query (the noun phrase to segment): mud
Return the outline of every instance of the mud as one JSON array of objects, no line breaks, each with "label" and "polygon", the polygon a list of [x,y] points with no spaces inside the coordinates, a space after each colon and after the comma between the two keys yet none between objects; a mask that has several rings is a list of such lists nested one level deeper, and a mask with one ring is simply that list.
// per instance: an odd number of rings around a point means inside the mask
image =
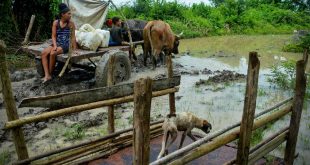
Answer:
[{"label": "mud", "polygon": [[[217,83],[231,82],[240,80],[244,80],[246,77],[246,75],[234,72],[234,71],[225,70],[221,71],[218,70],[214,72],[215,75],[210,77],[206,80],[201,79],[195,83],[195,86],[206,85],[210,85],[212,83],[219,84]],[[211,71],[206,68],[202,71],[209,73],[207,74],[212,74],[212,71]]]}]

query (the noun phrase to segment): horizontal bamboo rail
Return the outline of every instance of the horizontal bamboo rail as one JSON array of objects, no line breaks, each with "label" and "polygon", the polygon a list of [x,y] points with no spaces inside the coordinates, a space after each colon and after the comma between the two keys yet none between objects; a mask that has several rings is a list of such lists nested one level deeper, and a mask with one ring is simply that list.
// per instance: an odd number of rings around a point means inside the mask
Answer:
[{"label": "horizontal bamboo rail", "polygon": [[[115,138],[121,135],[122,134],[126,134],[134,130],[132,129],[134,128],[129,128],[127,129],[113,133],[98,139],[92,140],[78,144],[70,146],[55,150],[39,155],[34,156],[27,159],[16,162],[13,164],[25,164],[47,157],[67,151],[84,147],[86,147],[89,145],[95,144],[100,142],[105,141],[109,139]],[[158,120],[160,121],[152,122],[151,125],[151,129],[157,129],[159,124],[159,127],[163,126],[162,125],[163,120]]]},{"label": "horizontal bamboo rail", "polygon": [[[263,141],[251,148],[249,152],[251,154],[259,149],[274,139],[283,133],[287,132],[289,128],[290,127],[285,127],[285,128],[274,134],[269,137]],[[234,159],[229,161],[225,163],[223,164],[225,165],[231,165],[236,163],[236,159]]]},{"label": "horizontal bamboo rail", "polygon": [[[70,114],[84,111],[101,107],[106,106],[124,103],[133,101],[133,96],[131,95],[125,97],[96,102],[82,105],[78,106],[71,107],[44,113],[34,116],[27,117],[21,118],[17,120],[13,120],[6,123],[4,129],[10,129],[27,124],[35,122],[43,121],[48,119],[57,117]],[[165,89],[167,90],[157,91],[152,93],[152,97],[157,97],[165,95],[171,93],[177,92],[179,88],[175,87],[176,88]]]},{"label": "horizontal bamboo rail", "polygon": [[[239,137],[240,129],[240,127],[236,127],[238,128],[234,128],[231,132],[220,136],[214,139],[210,142],[202,145],[194,149],[188,153],[183,157],[176,160],[169,164],[174,165],[179,165],[187,163],[204,155],[226,144],[235,140]],[[292,106],[293,105],[289,105],[280,110],[271,113],[270,115],[262,117],[261,118],[254,121],[253,127],[252,131],[263,126],[270,122],[274,121],[284,116],[290,112],[291,112]]]},{"label": "horizontal bamboo rail", "polygon": [[270,141],[249,155],[249,164],[253,164],[258,160],[267,154],[272,151],[276,148],[286,140],[288,134],[288,130],[287,130],[281,134]]},{"label": "horizontal bamboo rail", "polygon": [[[123,148],[123,144],[125,143],[131,145],[132,143],[132,139],[133,135],[132,134],[128,134],[128,135],[121,136],[113,139],[109,139],[103,142],[105,142],[106,143],[100,142],[104,144],[99,144],[95,147],[93,146],[88,148],[86,147],[80,148],[79,151],[73,150],[67,152],[63,154],[63,153],[56,155],[53,157],[40,160],[34,162],[31,164],[36,164],[41,165],[48,164],[61,165],[67,163],[73,162],[73,161],[85,159],[88,156],[92,156],[90,155],[103,152],[107,152],[109,150],[117,148],[119,149]],[[150,134],[153,135],[152,138],[157,135],[162,134],[162,128],[160,127],[156,127],[152,129],[151,128]]]},{"label": "horizontal bamboo rail", "polygon": [[[181,156],[193,149],[225,133],[228,131],[232,130],[232,129],[237,127],[240,126],[241,122],[236,122],[238,123],[233,124],[230,126],[205,137],[196,141],[191,144],[184,147],[174,152],[173,152],[166,156],[162,158],[151,163],[151,165],[155,165],[166,164],[172,160]],[[293,98],[289,98],[285,100],[263,111],[255,115],[255,118],[257,118],[266,114],[276,109],[293,100]]]}]

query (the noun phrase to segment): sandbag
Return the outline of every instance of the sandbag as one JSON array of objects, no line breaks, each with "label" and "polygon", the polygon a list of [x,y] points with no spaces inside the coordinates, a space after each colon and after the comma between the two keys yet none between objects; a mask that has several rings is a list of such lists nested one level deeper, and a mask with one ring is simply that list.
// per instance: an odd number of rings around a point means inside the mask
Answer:
[{"label": "sandbag", "polygon": [[98,29],[94,30],[99,34],[101,38],[101,42],[100,47],[108,47],[109,43],[110,35],[110,31]]},{"label": "sandbag", "polygon": [[84,32],[92,32],[96,30],[89,24],[85,24],[81,26],[79,30],[79,31]]},{"label": "sandbag", "polygon": [[76,35],[76,39],[78,44],[84,49],[88,49],[91,50],[96,51],[101,44],[102,40],[102,37],[96,32],[95,31],[91,32],[75,31]]}]

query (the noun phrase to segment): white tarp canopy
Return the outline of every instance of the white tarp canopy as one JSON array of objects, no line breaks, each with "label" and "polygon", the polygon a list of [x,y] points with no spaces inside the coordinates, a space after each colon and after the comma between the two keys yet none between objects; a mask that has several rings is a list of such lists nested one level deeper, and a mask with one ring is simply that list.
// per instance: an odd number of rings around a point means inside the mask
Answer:
[{"label": "white tarp canopy", "polygon": [[103,26],[107,15],[109,3],[107,1],[95,0],[61,0],[64,1],[62,2],[67,4],[70,9],[72,13],[72,18],[75,24],[77,29],[81,27],[84,24],[89,24],[96,29],[101,29]]}]

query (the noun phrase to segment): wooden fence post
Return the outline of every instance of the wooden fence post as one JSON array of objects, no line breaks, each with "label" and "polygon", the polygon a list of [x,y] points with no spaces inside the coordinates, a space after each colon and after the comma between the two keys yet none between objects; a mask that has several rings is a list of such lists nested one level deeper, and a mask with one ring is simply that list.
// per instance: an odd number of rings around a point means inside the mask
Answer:
[{"label": "wooden fence post", "polygon": [[134,112],[133,116],[134,122],[134,128],[133,145],[134,149],[133,156],[133,164],[136,165],[147,165],[149,164],[150,142],[150,112],[152,96],[152,79],[149,78],[137,80],[134,84]]},{"label": "wooden fence post", "polygon": [[301,60],[297,62],[296,71],[296,81],[295,94],[293,102],[293,107],[292,112],[289,129],[289,134],[286,145],[284,160],[286,165],[292,165],[294,161],[295,151],[296,144],[299,130],[301,116],[306,87],[306,82],[305,69],[304,64],[305,66],[304,60]]},{"label": "wooden fence post", "polygon": [[246,165],[248,164],[248,160],[250,145],[250,141],[252,130],[254,119],[256,103],[257,94],[258,78],[259,74],[260,62],[257,56],[257,52],[250,52],[249,57],[248,69],[247,76],[247,81],[245,97],[243,114],[242,116],[242,120],[240,128],[240,132],[238,144],[237,159],[237,164],[242,165]]},{"label": "wooden fence post", "polygon": [[308,49],[304,49],[303,57],[305,72],[307,67],[308,61],[308,57],[309,55],[308,54],[309,50]]},{"label": "wooden fence post", "polygon": [[[115,66],[114,68],[115,62],[115,57],[116,56],[112,55],[109,60],[108,71],[107,86],[113,86],[115,84],[114,77],[114,72]],[[108,106],[108,130],[109,134],[113,133],[115,132],[114,117],[114,106],[112,105],[110,106]]]},{"label": "wooden fence post", "polygon": [[[12,90],[11,83],[5,58],[6,50],[6,46],[2,40],[0,40],[0,76],[2,83],[2,91],[6,108],[6,113],[9,121],[15,120],[19,118],[18,115],[14,98]],[[27,159],[28,157],[28,153],[24,138],[24,135],[21,127],[17,127],[13,129],[12,130],[13,134],[13,138],[15,146],[15,147],[18,157],[19,160]]]},{"label": "wooden fence post", "polygon": [[[169,93],[169,100],[170,114],[174,114],[176,113],[175,100],[175,93],[171,93],[170,95]],[[167,55],[169,56],[166,56],[167,66],[168,74],[168,78],[172,78],[173,76],[173,67],[171,55]]]},{"label": "wooden fence post", "polygon": [[30,34],[32,30],[33,25],[35,20],[35,15],[32,15],[30,21],[26,34],[23,43],[22,41],[22,45],[24,45],[28,44],[29,40]]}]

